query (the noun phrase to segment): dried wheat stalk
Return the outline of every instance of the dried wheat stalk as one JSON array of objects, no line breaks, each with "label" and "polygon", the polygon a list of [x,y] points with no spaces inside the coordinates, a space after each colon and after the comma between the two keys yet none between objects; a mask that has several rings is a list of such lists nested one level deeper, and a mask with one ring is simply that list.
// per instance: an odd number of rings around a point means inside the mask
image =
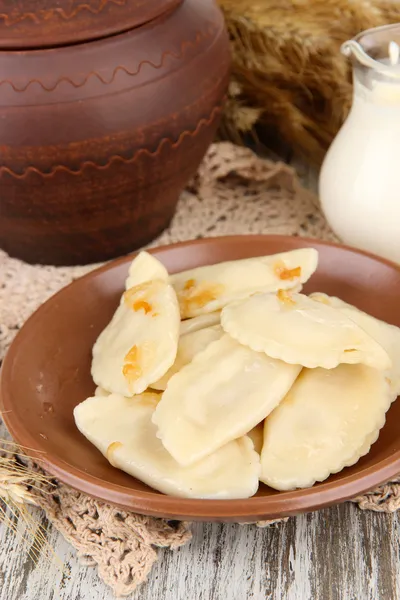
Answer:
[{"label": "dried wheat stalk", "polygon": [[320,162],[326,150],[342,123],[350,107],[352,90],[350,64],[340,53],[340,44],[364,29],[400,21],[400,3],[386,0],[272,0],[218,0],[225,16],[230,36],[233,60],[232,84],[222,126],[222,133],[228,132],[233,141],[238,141],[243,133],[252,129],[255,123],[263,124],[269,130],[273,130],[294,149],[315,162]]},{"label": "dried wheat stalk", "polygon": [[30,511],[30,506],[38,506],[39,496],[49,492],[54,484],[40,469],[35,467],[26,457],[24,450],[9,440],[0,440],[0,521],[18,535],[20,534],[17,527],[18,521],[22,521],[25,526],[24,541],[29,543],[29,553],[32,559],[36,561],[39,557],[39,553],[33,542],[37,542],[37,546],[42,548],[40,555],[42,559],[49,559],[55,556],[47,540],[46,533],[41,525]]}]

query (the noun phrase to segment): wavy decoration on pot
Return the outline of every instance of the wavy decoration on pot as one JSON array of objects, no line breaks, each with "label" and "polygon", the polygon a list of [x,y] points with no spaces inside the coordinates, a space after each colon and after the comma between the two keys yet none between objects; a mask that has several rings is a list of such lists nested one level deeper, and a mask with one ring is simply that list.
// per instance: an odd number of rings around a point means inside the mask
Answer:
[{"label": "wavy decoration on pot", "polygon": [[183,59],[187,50],[196,46],[198,43],[207,39],[217,32],[217,27],[209,25],[206,30],[197,32],[194,40],[185,40],[181,43],[179,51],[177,53],[167,50],[162,53],[159,63],[155,63],[147,59],[140,61],[136,68],[132,71],[123,65],[117,66],[112,73],[110,79],[105,79],[98,71],[93,71],[87,74],[81,82],[74,82],[71,78],[63,76],[56,80],[56,82],[50,87],[46,86],[41,80],[34,78],[30,80],[22,87],[17,87],[10,79],[0,80],[0,87],[7,84],[11,86],[14,91],[18,93],[24,93],[32,84],[39,84],[45,92],[53,92],[62,82],[66,82],[77,89],[85,86],[89,79],[96,76],[100,82],[105,85],[109,85],[113,83],[118,72],[123,72],[129,76],[133,77],[138,75],[143,67],[147,65],[157,70],[161,69],[164,65],[166,58],[169,57],[179,60]]},{"label": "wavy decoration on pot", "polygon": [[78,170],[71,169],[65,165],[56,165],[48,172],[43,172],[33,166],[28,166],[23,173],[18,173],[5,166],[0,166],[0,180],[3,175],[8,175],[16,179],[23,180],[27,178],[30,174],[35,174],[45,179],[50,179],[59,172],[63,172],[73,176],[81,176],[86,169],[91,168],[100,171],[105,171],[114,164],[127,164],[132,165],[142,156],[147,156],[151,158],[158,158],[165,146],[169,146],[172,149],[176,149],[182,144],[185,139],[189,138],[194,139],[202,129],[209,127],[222,111],[223,104],[214,107],[209,117],[200,119],[194,130],[186,130],[181,133],[176,141],[173,141],[169,138],[162,138],[154,152],[144,148],[137,150],[133,156],[128,158],[118,155],[112,155],[104,165],[98,164],[92,161],[85,161]]},{"label": "wavy decoration on pot", "polygon": [[[109,4],[119,7],[123,7],[127,4],[128,0],[102,0],[99,4],[98,8],[93,7],[88,4],[81,4],[77,6],[69,14],[61,7],[56,7],[45,10],[40,10],[40,14],[32,12],[22,13],[14,17],[12,15],[5,13],[0,13],[0,19],[6,27],[11,27],[24,21],[29,20],[36,24],[47,21],[55,15],[60,16],[63,20],[67,21],[71,20],[81,12],[86,11],[94,15],[99,15]],[[138,5],[141,6],[146,3],[143,2]]]}]

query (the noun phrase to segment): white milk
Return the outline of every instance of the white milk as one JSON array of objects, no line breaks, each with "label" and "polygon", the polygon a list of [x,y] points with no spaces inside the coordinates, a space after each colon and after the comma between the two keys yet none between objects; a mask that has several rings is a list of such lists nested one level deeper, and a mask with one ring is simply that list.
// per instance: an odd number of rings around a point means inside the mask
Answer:
[{"label": "white milk", "polygon": [[400,264],[400,79],[391,81],[373,81],[370,90],[355,79],[353,105],[348,118],[328,151],[321,171],[319,189],[321,204],[326,217],[332,228],[345,243],[370,251]]}]

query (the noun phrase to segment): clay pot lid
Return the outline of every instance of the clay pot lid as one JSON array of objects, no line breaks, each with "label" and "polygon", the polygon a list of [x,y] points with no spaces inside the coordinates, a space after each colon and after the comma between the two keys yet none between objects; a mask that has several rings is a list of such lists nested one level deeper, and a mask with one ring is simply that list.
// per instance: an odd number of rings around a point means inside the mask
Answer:
[{"label": "clay pot lid", "polygon": [[151,21],[174,9],[183,0],[3,0],[0,4],[0,49],[5,50],[33,49],[68,45],[105,37],[135,28]]}]

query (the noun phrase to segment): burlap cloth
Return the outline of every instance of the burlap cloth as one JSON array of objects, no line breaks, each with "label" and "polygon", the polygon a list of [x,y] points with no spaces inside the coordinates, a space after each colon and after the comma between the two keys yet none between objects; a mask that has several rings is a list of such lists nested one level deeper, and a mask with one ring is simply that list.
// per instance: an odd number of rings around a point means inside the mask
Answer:
[{"label": "burlap cloth", "polygon": [[[250,150],[221,142],[211,147],[196,177],[181,198],[176,215],[170,227],[153,245],[160,245],[198,237],[253,233],[286,234],[332,240],[333,235],[320,212],[315,195],[303,188],[294,170],[285,164],[272,162],[258,158]],[[97,565],[100,576],[119,597],[129,595],[137,585],[145,580],[157,556],[156,547],[178,548],[190,539],[190,526],[186,523],[171,523],[126,512],[91,498],[56,481],[56,486],[37,494],[37,501],[49,520],[76,549],[84,565]],[[31,266],[9,257],[0,250],[0,345],[2,358],[17,331],[32,312],[53,293],[94,267],[71,267]],[[400,480],[396,480],[354,500],[363,509],[386,512],[392,512],[400,507]],[[263,526],[271,524],[266,522],[257,524]]]}]

